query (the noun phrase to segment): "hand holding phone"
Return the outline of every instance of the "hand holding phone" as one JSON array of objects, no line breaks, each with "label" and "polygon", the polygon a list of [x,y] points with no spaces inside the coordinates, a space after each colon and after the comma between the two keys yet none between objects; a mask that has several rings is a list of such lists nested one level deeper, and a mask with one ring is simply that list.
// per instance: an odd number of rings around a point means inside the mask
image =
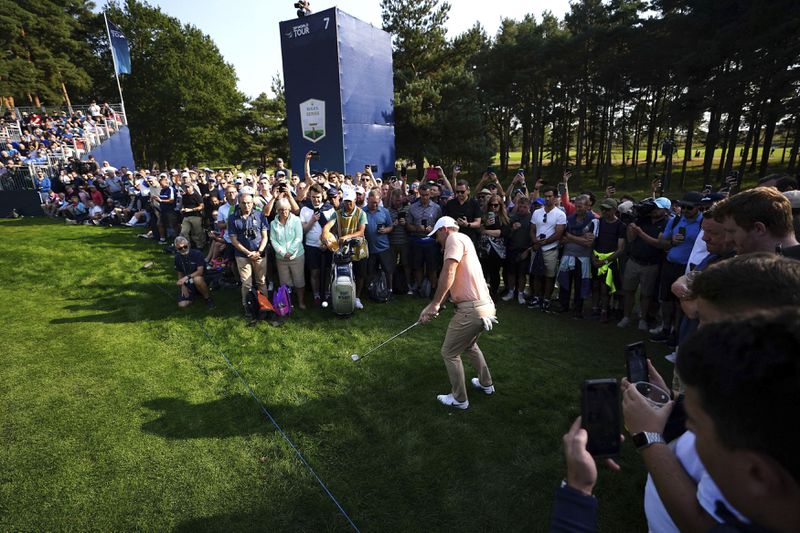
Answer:
[{"label": "hand holding phone", "polygon": [[621,441],[620,434],[620,411],[619,388],[616,379],[598,379],[596,380],[586,380],[582,387],[581,413],[582,427],[587,430],[588,436],[586,449],[594,458],[607,457],[614,457],[619,454]]},{"label": "hand holding phone", "polygon": [[643,340],[626,346],[624,350],[625,354],[627,376],[629,383],[646,382],[650,382],[648,366],[648,361],[646,355],[645,346]]}]

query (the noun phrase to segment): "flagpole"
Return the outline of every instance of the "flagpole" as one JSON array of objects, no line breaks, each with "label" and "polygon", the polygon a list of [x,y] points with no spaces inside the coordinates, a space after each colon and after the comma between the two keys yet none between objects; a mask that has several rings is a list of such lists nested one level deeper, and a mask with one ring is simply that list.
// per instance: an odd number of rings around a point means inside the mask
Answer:
[{"label": "flagpole", "polygon": [[121,106],[125,124],[127,125],[127,115],[126,111],[120,82],[118,73],[118,69],[116,60],[113,48],[113,44],[111,39],[110,30],[107,17],[105,12],[103,12],[109,43],[115,75],[116,80],[119,92]]}]

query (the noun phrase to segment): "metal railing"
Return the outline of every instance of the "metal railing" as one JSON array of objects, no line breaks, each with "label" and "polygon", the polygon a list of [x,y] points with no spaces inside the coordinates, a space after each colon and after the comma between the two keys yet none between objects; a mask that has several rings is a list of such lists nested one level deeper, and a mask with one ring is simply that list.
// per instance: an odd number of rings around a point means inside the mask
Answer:
[{"label": "metal railing", "polygon": [[[6,172],[0,175],[0,191],[15,191],[34,190],[36,189],[33,177],[33,172],[31,168],[25,167],[19,168],[7,169]],[[49,171],[50,175],[53,172]],[[52,181],[52,175],[50,176]]]}]

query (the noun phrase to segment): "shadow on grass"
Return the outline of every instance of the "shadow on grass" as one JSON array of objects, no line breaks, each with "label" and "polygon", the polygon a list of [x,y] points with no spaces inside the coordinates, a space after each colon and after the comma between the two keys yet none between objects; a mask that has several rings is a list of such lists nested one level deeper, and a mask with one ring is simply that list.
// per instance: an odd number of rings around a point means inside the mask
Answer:
[{"label": "shadow on grass", "polygon": [[192,404],[181,398],[159,398],[143,402],[143,407],[162,413],[158,418],[142,425],[142,430],[169,439],[222,438],[272,433],[273,428],[260,414],[253,399],[248,395],[238,394],[208,402],[197,404]]},{"label": "shadow on grass", "polygon": [[[73,312],[77,315],[50,319],[51,324],[86,323],[118,323],[133,322],[145,319],[150,320],[159,320],[179,312],[176,301],[177,290],[175,286],[166,286],[159,281],[154,280],[148,284],[144,282],[102,286],[86,286],[87,295],[82,298],[69,298],[83,303],[65,305],[62,309],[67,313]],[[168,295],[174,305],[166,304]],[[194,304],[202,306],[202,299]],[[92,314],[84,314],[89,311],[96,311]]]}]

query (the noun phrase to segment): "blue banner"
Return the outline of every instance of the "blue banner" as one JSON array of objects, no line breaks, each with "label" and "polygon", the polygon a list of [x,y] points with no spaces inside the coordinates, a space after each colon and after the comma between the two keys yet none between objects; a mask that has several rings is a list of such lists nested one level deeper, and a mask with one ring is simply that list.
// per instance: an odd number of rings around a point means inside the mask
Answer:
[{"label": "blue banner", "polygon": [[110,20],[106,19],[110,40],[110,45],[112,53],[114,57],[116,70],[117,75],[125,73],[126,74],[131,74],[131,63],[128,39],[120,29],[114,24]]}]

